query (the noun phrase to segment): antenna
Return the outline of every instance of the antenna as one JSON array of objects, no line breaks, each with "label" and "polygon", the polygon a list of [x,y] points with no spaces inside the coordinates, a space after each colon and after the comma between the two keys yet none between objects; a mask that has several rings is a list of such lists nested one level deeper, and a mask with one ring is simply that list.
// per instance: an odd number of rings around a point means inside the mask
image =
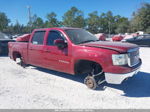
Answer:
[{"label": "antenna", "polygon": [[[29,25],[32,29],[32,23],[31,10],[31,6],[28,5],[27,7],[28,11]],[[31,32],[31,31],[30,30],[30,32]]]}]

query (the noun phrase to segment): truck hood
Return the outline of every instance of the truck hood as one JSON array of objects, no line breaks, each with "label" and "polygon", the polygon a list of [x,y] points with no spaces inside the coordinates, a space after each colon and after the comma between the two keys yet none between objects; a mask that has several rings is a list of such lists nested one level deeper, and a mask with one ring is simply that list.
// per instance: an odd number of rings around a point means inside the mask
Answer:
[{"label": "truck hood", "polygon": [[127,52],[129,49],[138,48],[138,46],[134,44],[127,43],[117,42],[102,41],[98,41],[96,42],[92,42],[81,44],[83,46],[92,47],[101,48],[113,50],[118,52],[121,53]]}]

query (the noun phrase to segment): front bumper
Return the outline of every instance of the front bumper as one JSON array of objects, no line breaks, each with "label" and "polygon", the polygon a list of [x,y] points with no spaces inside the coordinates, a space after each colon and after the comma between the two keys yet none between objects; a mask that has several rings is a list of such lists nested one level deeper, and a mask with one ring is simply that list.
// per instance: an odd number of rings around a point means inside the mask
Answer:
[{"label": "front bumper", "polygon": [[139,72],[140,67],[137,68],[137,69],[129,73],[120,74],[106,73],[105,74],[105,79],[107,83],[114,84],[120,84],[126,79],[130,77],[131,77]]}]

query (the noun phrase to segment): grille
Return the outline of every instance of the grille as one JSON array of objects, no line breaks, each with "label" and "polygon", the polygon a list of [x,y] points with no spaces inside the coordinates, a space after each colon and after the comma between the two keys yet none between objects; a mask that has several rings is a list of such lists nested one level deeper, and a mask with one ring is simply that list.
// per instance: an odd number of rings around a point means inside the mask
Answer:
[{"label": "grille", "polygon": [[128,54],[129,58],[128,61],[128,65],[132,67],[133,66],[137,65],[139,62],[139,49],[133,49],[131,50],[130,50]]}]

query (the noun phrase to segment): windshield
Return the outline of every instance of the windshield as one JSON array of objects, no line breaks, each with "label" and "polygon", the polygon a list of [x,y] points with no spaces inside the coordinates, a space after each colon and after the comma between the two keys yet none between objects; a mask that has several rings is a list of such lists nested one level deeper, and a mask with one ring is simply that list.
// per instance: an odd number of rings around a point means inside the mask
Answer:
[{"label": "windshield", "polygon": [[78,44],[90,42],[94,41],[98,41],[98,38],[89,32],[82,29],[69,29],[65,30],[65,31],[68,35],[71,40],[74,44]]}]

